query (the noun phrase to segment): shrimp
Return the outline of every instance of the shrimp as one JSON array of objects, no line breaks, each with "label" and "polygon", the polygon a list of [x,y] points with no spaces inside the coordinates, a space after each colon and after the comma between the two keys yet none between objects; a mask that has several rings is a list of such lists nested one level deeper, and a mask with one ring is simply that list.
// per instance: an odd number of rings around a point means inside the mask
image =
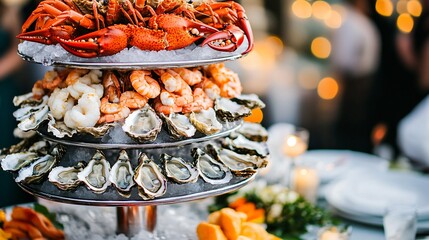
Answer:
[{"label": "shrimp", "polygon": [[133,87],[136,91],[137,92],[144,97],[151,98],[155,98],[160,95],[161,89],[159,84],[156,80],[149,76],[151,72],[147,71],[133,71],[130,76],[130,81]]},{"label": "shrimp", "polygon": [[47,71],[44,76],[44,77],[42,81],[42,87],[47,90],[52,91],[59,86],[62,82],[62,80],[56,71]]},{"label": "shrimp", "polygon": [[121,111],[123,107],[121,104],[117,103],[113,103],[109,102],[108,97],[109,96],[105,96],[105,97],[101,99],[101,103],[100,108],[101,113],[106,114],[113,114],[117,113]]},{"label": "shrimp", "polygon": [[45,94],[46,93],[44,87],[43,89],[43,84],[42,80],[39,80],[35,82],[32,89],[33,97],[38,100],[42,99],[42,98]]},{"label": "shrimp", "polygon": [[79,69],[72,69],[74,70],[70,71],[65,81],[67,85],[67,86],[72,85],[77,81],[83,76],[89,72],[89,70]]},{"label": "shrimp", "polygon": [[182,107],[174,106],[169,106],[163,105],[159,97],[154,100],[154,108],[156,112],[165,114],[166,115],[170,115],[168,114],[182,112]]},{"label": "shrimp", "polygon": [[197,88],[202,88],[209,98],[213,100],[217,99],[220,95],[221,90],[220,89],[218,85],[217,85],[207,77],[203,77],[203,79],[200,83],[195,86]]},{"label": "shrimp", "polygon": [[65,113],[64,119],[64,123],[70,128],[74,129],[80,127],[94,127],[97,123],[100,118],[100,100],[98,96],[94,93],[87,93],[82,95],[82,97],[78,100],[78,104],[70,110]]},{"label": "shrimp", "polygon": [[133,91],[127,91],[123,93],[122,92],[120,99],[120,103],[125,106],[131,109],[139,109],[143,107],[147,104],[148,100],[148,98],[144,97],[138,93]]},{"label": "shrimp", "polygon": [[203,111],[201,110],[206,110],[212,107],[214,103],[212,99],[209,98],[202,88],[195,88],[193,94],[194,100],[193,102],[188,104],[183,107],[183,113],[198,112]]},{"label": "shrimp", "polygon": [[119,103],[120,99],[119,100],[121,93],[120,88],[120,84],[118,79],[114,73],[110,71],[106,72],[103,78],[103,84],[105,92],[105,95],[108,96],[108,100],[113,103]]},{"label": "shrimp", "polygon": [[180,76],[180,75],[172,70],[168,69],[166,70],[157,70],[155,71],[160,77],[161,82],[163,83],[166,90],[170,92],[175,92],[179,90],[185,82],[184,81]]},{"label": "shrimp", "polygon": [[161,100],[163,104],[171,106],[175,104],[180,107],[193,101],[192,90],[190,86],[181,78],[179,74],[171,70],[158,70],[157,73],[160,74],[160,78],[164,85],[165,89],[161,93]]},{"label": "shrimp", "polygon": [[97,84],[87,85],[85,83],[78,81],[77,81],[72,85],[68,86],[67,88],[70,94],[73,98],[78,99],[83,95],[88,93],[92,93],[96,94],[99,98],[99,99],[103,97],[104,89],[102,85],[101,84]]},{"label": "shrimp", "polygon": [[202,72],[197,69],[191,70],[190,70],[186,68],[180,68],[176,69],[173,69],[174,72],[178,73],[183,80],[190,86],[193,86],[201,82],[203,77]]},{"label": "shrimp", "polygon": [[124,106],[123,105],[119,112],[112,114],[106,114],[100,117],[97,123],[99,124],[104,123],[109,123],[119,121],[125,118],[130,114],[130,110],[128,107]]},{"label": "shrimp", "polygon": [[242,91],[242,88],[238,75],[229,69],[225,67],[223,63],[219,64],[217,64],[209,65],[208,68],[207,68],[215,84],[219,86],[220,90],[220,95],[223,97],[228,98],[232,98],[236,97],[240,95]]},{"label": "shrimp", "polygon": [[73,98],[71,98],[67,88],[61,89],[56,88],[49,98],[48,103],[49,108],[52,114],[55,119],[59,120],[63,118],[66,112],[72,109],[75,103]]}]

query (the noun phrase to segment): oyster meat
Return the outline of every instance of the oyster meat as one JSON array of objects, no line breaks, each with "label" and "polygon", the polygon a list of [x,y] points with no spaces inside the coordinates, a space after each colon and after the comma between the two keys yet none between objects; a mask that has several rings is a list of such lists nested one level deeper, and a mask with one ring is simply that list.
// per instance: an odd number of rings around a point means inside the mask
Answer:
[{"label": "oyster meat", "polygon": [[268,162],[265,158],[261,158],[257,156],[245,155],[239,154],[231,150],[222,148],[220,149],[212,145],[207,146],[209,152],[215,156],[217,160],[221,162],[226,166],[236,175],[242,176],[246,176],[254,174],[258,168],[262,168],[266,166]]},{"label": "oyster meat", "polygon": [[108,187],[112,183],[109,181],[110,163],[106,159],[104,155],[101,151],[97,150],[88,164],[82,171],[78,173],[78,179],[84,183],[87,187],[89,189],[95,193],[100,194],[106,191]]},{"label": "oyster meat", "polygon": [[162,121],[157,115],[155,111],[147,104],[144,108],[135,111],[126,118],[125,123],[122,127],[123,131],[127,133],[131,137],[139,142],[154,141],[157,137],[162,127]]},{"label": "oyster meat", "polygon": [[[31,103],[36,101],[38,101],[33,98],[33,94],[34,93],[30,92],[29,93],[18,96],[15,96],[13,99],[13,103],[15,107],[17,107],[21,105]],[[40,99],[39,104],[41,101]]]},{"label": "oyster meat", "polygon": [[1,166],[4,171],[17,171],[33,162],[37,159],[39,158],[38,154],[33,152],[18,152],[20,153],[16,153],[10,154],[4,157],[1,161]]},{"label": "oyster meat", "polygon": [[17,182],[22,182],[28,184],[34,183],[40,181],[53,167],[56,163],[57,162],[57,158],[53,156],[48,154],[38,158],[38,159],[32,162],[29,166],[21,168],[18,173],[18,175],[15,180]]},{"label": "oyster meat", "polygon": [[263,157],[265,157],[269,155],[269,151],[267,145],[264,143],[257,142],[251,141],[246,138],[242,135],[238,135],[235,139],[227,138],[223,139],[222,144],[225,147],[235,151],[235,152],[243,154],[257,155]]},{"label": "oyster meat", "polygon": [[[268,133],[266,129],[261,125],[257,123],[244,122],[243,125],[235,132],[242,135],[248,139],[252,141],[262,142],[266,142],[268,139]],[[235,138],[234,134],[232,134],[232,137]]]},{"label": "oyster meat", "polygon": [[44,96],[41,103],[36,105],[24,105],[20,108],[14,112],[13,111],[13,116],[15,117],[17,121],[21,121],[29,117],[35,112],[46,106],[47,106],[48,98],[48,96]]},{"label": "oyster meat", "polygon": [[218,184],[224,184],[229,182],[232,178],[232,174],[230,170],[226,166],[212,158],[209,154],[198,148],[192,149],[192,154],[196,161],[196,165],[199,173],[203,180],[213,185]]},{"label": "oyster meat", "polygon": [[223,126],[222,125],[217,119],[215,111],[211,108],[207,110],[203,110],[197,113],[193,112],[190,115],[190,119],[191,123],[195,126],[197,130],[207,135],[215,134],[216,133],[222,130]]},{"label": "oyster meat", "polygon": [[195,135],[196,129],[192,124],[187,116],[181,114],[173,113],[167,116],[162,113],[161,112],[161,116],[165,121],[167,125],[168,129],[171,134],[172,135],[177,138],[185,137],[189,138]]},{"label": "oyster meat", "polygon": [[166,192],[167,188],[167,181],[166,177],[162,174],[161,170],[156,163],[153,162],[145,153],[141,153],[139,160],[139,165],[135,171],[134,177],[134,181],[136,182],[139,187],[139,194],[144,200],[148,200],[153,199],[157,197],[163,196]]},{"label": "oyster meat", "polygon": [[47,119],[47,115],[49,111],[49,107],[48,106],[44,106],[44,107],[30,114],[30,116],[21,121],[18,125],[19,128],[24,131],[33,130],[37,128],[41,122],[42,122]]},{"label": "oyster meat", "polygon": [[38,133],[35,131],[23,131],[17,127],[17,128],[14,129],[13,134],[16,138],[25,139],[31,138],[35,136]]},{"label": "oyster meat", "polygon": [[255,94],[243,94],[233,99],[231,99],[231,100],[238,103],[238,104],[243,105],[251,109],[260,108],[265,108],[265,103]]},{"label": "oyster meat", "polygon": [[48,129],[47,127],[48,132],[51,132],[54,136],[58,138],[71,137],[78,132],[74,129],[72,129],[65,125],[66,124],[62,121],[57,121],[49,112],[48,117],[48,121],[49,119],[48,125]]},{"label": "oyster meat", "polygon": [[251,114],[251,109],[225,98],[218,98],[216,101],[214,108],[215,109],[218,116],[221,120],[227,122],[227,121],[231,122],[236,121],[244,117],[252,115]]},{"label": "oyster meat", "polygon": [[76,166],[70,167],[65,167],[59,166],[52,169],[48,177],[49,181],[61,190],[73,190],[77,188],[81,183],[81,182],[78,178],[78,173],[82,171],[85,167],[85,163],[81,162],[79,162]]},{"label": "oyster meat", "polygon": [[120,153],[116,163],[112,166],[109,177],[109,181],[115,186],[119,193],[121,195],[125,197],[129,197],[131,193],[131,189],[135,184],[133,179],[134,173],[132,166],[127,153],[124,149]]},{"label": "oyster meat", "polygon": [[198,179],[199,173],[197,169],[189,163],[188,163],[183,159],[178,157],[174,157],[167,154],[162,154],[161,158],[164,162],[164,169],[167,176],[169,178],[178,183],[193,183],[197,181]]}]

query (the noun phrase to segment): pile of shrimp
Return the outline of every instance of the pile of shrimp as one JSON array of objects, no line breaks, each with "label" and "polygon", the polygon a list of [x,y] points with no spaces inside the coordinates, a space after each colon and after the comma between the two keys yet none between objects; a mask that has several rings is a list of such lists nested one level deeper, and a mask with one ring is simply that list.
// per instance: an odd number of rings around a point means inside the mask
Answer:
[{"label": "pile of shrimp", "polygon": [[204,67],[196,68],[179,68],[150,71],[146,70],[122,71],[108,71],[72,69],[56,70],[47,72],[42,80],[36,82],[32,90],[34,98],[40,99],[45,95],[50,95],[48,103],[52,116],[57,120],[63,120],[66,126],[75,129],[86,127],[93,127],[99,124],[115,122],[125,119],[132,111],[143,108],[146,104],[150,104],[157,112],[168,115],[172,113],[181,113],[185,114],[202,111],[213,107],[215,99],[220,97],[233,98],[241,95],[242,87],[238,75],[220,63]]}]

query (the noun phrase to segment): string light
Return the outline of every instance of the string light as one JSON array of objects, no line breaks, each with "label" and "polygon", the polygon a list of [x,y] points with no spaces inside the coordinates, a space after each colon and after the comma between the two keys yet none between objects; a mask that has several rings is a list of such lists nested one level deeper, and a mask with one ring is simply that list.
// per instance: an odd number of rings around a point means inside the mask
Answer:
[{"label": "string light", "polygon": [[325,59],[329,57],[331,52],[331,44],[329,40],[327,38],[323,37],[318,37],[314,39],[311,44],[311,51],[315,57],[322,59]]},{"label": "string light", "polygon": [[394,8],[393,10],[393,5],[391,1],[389,0],[377,0],[375,6],[376,12],[383,16],[387,16],[388,17],[392,15]]},{"label": "string light", "polygon": [[420,2],[421,1],[415,0],[410,0],[407,2],[407,6],[406,6],[408,13],[415,17],[419,17],[421,14],[422,10],[422,6]]},{"label": "string light", "polygon": [[293,14],[299,18],[305,19],[310,18],[312,13],[312,9],[311,5],[308,1],[304,0],[297,0],[293,2],[292,6],[292,10]]},{"label": "string light", "polygon": [[331,8],[330,4],[322,0],[318,0],[312,3],[312,13],[315,18],[323,20],[329,17],[329,16],[331,12]]},{"label": "string light", "polygon": [[319,97],[325,100],[330,100],[334,99],[337,95],[339,91],[339,86],[337,82],[334,78],[330,77],[326,77],[319,82],[317,90]]},{"label": "string light", "polygon": [[333,10],[332,9],[329,15],[324,21],[325,24],[329,27],[335,29],[340,28],[342,24],[342,18],[341,14],[337,11]]},{"label": "string light", "polygon": [[404,14],[400,14],[397,19],[397,26],[399,30],[405,33],[410,33],[414,26],[414,21],[410,14],[406,13],[402,13]]}]

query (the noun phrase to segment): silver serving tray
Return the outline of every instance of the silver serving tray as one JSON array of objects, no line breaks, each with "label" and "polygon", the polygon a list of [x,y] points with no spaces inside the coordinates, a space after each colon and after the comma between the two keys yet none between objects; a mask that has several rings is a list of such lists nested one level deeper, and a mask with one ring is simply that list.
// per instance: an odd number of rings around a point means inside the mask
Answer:
[{"label": "silver serving tray", "polygon": [[[215,185],[206,182],[200,177],[196,183],[178,184],[168,180],[166,194],[161,197],[151,200],[143,200],[138,194],[138,190],[137,186],[133,186],[130,198],[125,198],[119,194],[113,185],[109,186],[106,192],[98,194],[92,192],[84,185],[79,186],[75,191],[64,191],[59,189],[46,179],[41,184],[30,184],[18,183],[19,186],[31,194],[45,199],[59,202],[83,205],[108,206],[137,206],[160,205],[186,202],[224,194],[239,189],[255,179],[256,173],[253,176],[243,177],[234,176],[230,182],[225,184]],[[176,147],[157,149],[144,149],[143,151],[153,159],[162,168],[163,164],[159,161],[159,156],[163,153],[182,157],[184,160],[192,163],[194,160],[191,154],[191,149],[197,147],[204,148],[207,143],[200,143],[180,147]],[[84,161],[88,162],[96,150],[94,149],[75,147],[67,147],[67,151],[65,155],[58,165],[63,166],[72,166],[80,161]],[[140,150],[127,150],[133,169],[137,168]],[[120,150],[105,150],[104,154],[112,166],[117,158]]]},{"label": "silver serving tray", "polygon": [[176,147],[208,141],[214,139],[228,136],[231,133],[235,131],[241,126],[243,121],[239,119],[239,121],[223,123],[223,130],[215,134],[209,135],[203,134],[197,131],[196,135],[192,138],[174,139],[164,127],[158,135],[157,139],[153,142],[141,143],[134,140],[124,133],[119,125],[115,126],[115,129],[110,131],[115,131],[115,133],[111,135],[107,134],[101,138],[96,138],[88,134],[77,134],[71,138],[67,137],[63,138],[57,138],[51,133],[47,131],[47,122],[42,123],[37,130],[40,135],[47,140],[59,143],[63,145],[98,149],[150,149],[163,148]]}]

